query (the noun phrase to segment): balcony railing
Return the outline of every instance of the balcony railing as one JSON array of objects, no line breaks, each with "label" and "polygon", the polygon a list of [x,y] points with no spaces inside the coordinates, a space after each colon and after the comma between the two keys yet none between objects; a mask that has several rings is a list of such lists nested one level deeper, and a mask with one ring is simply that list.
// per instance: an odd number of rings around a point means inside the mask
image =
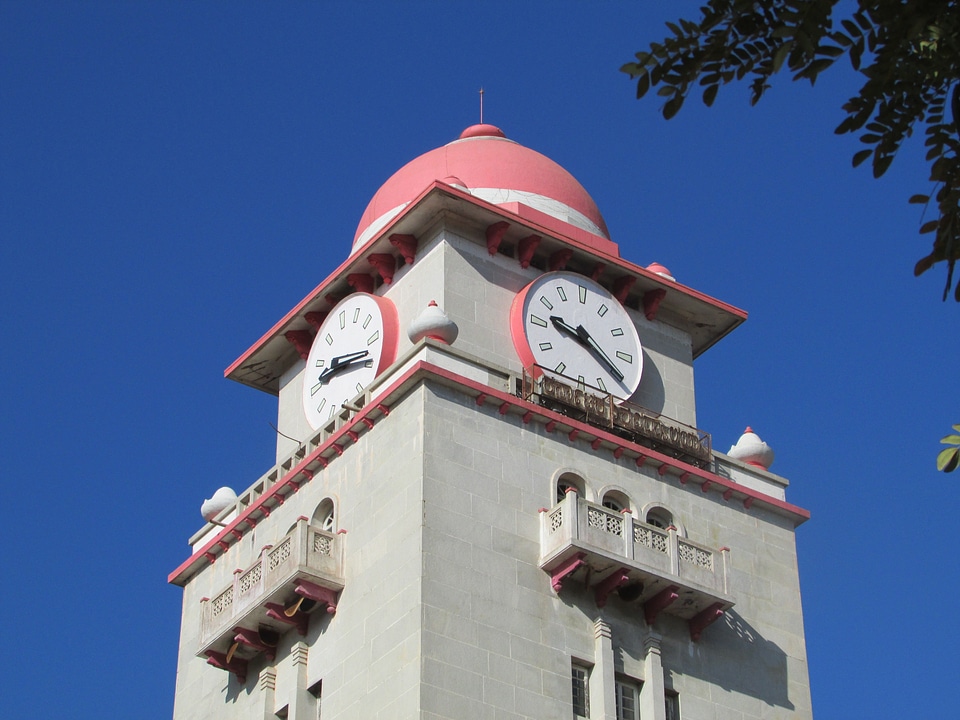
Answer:
[{"label": "balcony railing", "polygon": [[271,640],[293,627],[305,634],[309,611],[324,605],[330,614],[336,610],[337,593],[343,588],[342,555],[342,535],[328,532],[308,524],[307,518],[301,517],[292,531],[273,546],[265,546],[255,564],[234,574],[234,582],[209,599],[202,599],[199,656],[206,656],[212,664],[242,675],[239,669],[248,657],[270,648]]},{"label": "balcony railing", "polygon": [[618,512],[584,500],[570,490],[560,504],[541,512],[541,567],[550,574],[554,589],[558,592],[568,578],[580,579],[592,588],[598,605],[602,607],[611,593],[616,590],[623,601],[641,603],[647,623],[651,625],[661,611],[689,620],[692,637],[697,640],[703,629],[734,604],[727,585],[728,548],[714,549],[681,537],[673,526],[663,529],[635,520],[629,512]]}]

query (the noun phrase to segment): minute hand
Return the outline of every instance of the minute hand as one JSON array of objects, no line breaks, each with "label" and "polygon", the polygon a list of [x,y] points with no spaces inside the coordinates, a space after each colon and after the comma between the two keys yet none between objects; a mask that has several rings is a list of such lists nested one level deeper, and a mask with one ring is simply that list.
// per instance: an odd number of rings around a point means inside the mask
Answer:
[{"label": "minute hand", "polygon": [[320,374],[318,380],[322,383],[334,375],[346,369],[351,365],[365,358],[370,353],[365,350],[342,355],[333,358],[329,367]]},{"label": "minute hand", "polygon": [[613,362],[592,337],[582,324],[575,329],[579,338],[596,356],[600,361],[608,367],[613,375],[620,381],[624,380],[624,375],[616,366]]}]

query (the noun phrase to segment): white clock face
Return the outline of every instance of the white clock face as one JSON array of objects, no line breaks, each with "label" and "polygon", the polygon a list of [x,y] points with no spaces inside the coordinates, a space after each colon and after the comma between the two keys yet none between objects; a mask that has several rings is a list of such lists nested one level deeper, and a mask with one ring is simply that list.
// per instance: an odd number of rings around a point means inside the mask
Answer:
[{"label": "white clock face", "polygon": [[583,384],[625,399],[633,395],[640,383],[643,361],[641,344],[634,324],[626,310],[606,289],[588,278],[575,273],[561,271],[543,274],[518,293],[511,310],[511,331],[516,349],[525,366],[537,365],[545,370],[564,376],[569,382]]},{"label": "white clock face", "polygon": [[306,362],[303,385],[303,409],[308,422],[313,429],[319,429],[342,410],[342,404],[360,394],[396,357],[397,321],[395,308],[390,300],[364,293],[355,293],[344,299],[331,310],[318,330]]}]

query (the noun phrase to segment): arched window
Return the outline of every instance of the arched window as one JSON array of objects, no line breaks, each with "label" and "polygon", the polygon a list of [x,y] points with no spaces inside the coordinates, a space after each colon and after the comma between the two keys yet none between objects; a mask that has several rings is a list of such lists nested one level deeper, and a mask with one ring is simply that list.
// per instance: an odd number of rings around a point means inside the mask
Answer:
[{"label": "arched window", "polygon": [[645,522],[658,528],[665,529],[674,524],[673,517],[671,513],[664,507],[654,507],[649,509],[646,515]]},{"label": "arched window", "polygon": [[311,523],[316,526],[327,532],[334,532],[336,527],[335,516],[335,510],[333,502],[330,498],[325,498],[318,506],[314,512]]},{"label": "arched window", "polygon": [[555,499],[558,504],[565,499],[567,491],[571,489],[575,490],[580,497],[584,497],[584,484],[582,479],[571,473],[564,473],[558,478],[556,486],[556,495]]},{"label": "arched window", "polygon": [[621,512],[630,508],[630,503],[629,499],[624,493],[614,490],[606,492],[603,496],[602,505],[607,508],[617,512]]}]

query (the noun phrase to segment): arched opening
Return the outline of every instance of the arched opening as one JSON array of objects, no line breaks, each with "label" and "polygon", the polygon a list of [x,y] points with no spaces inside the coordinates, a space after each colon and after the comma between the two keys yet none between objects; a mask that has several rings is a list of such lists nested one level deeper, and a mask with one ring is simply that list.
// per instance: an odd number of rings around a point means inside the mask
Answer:
[{"label": "arched opening", "polygon": [[673,516],[667,509],[661,506],[657,506],[649,509],[646,514],[645,521],[648,524],[663,529],[674,525]]},{"label": "arched opening", "polygon": [[571,473],[564,473],[558,479],[556,485],[556,490],[555,501],[560,504],[565,498],[568,490],[575,490],[580,497],[584,497],[585,488],[583,479],[578,476]]},{"label": "arched opening", "polygon": [[602,503],[603,507],[613,510],[616,512],[622,512],[630,509],[630,500],[623,492],[615,490],[609,490],[603,496]]},{"label": "arched opening", "polygon": [[330,498],[325,498],[317,507],[312,516],[311,524],[318,527],[327,532],[334,532],[336,527],[335,514],[335,510],[333,502]]}]

